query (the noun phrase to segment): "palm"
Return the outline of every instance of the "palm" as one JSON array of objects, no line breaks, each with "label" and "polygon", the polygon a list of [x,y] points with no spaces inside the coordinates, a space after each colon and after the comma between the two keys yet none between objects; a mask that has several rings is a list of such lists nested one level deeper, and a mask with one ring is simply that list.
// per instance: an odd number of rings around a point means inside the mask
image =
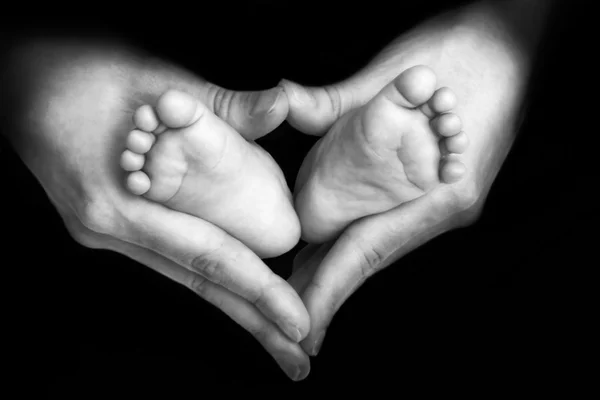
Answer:
[{"label": "palm", "polygon": [[292,379],[300,379],[308,375],[309,361],[300,346],[282,332],[292,332],[293,337],[308,333],[308,315],[299,297],[285,281],[275,274],[251,251],[218,227],[198,218],[171,210],[125,191],[119,161],[127,132],[132,129],[132,111],[143,103],[152,103],[169,87],[180,87],[210,106],[216,115],[226,113],[226,121],[248,137],[260,137],[280,125],[287,113],[287,103],[276,99],[275,112],[256,115],[248,113],[254,107],[246,101],[261,99],[264,93],[231,92],[202,81],[174,67],[159,66],[151,70],[134,62],[136,58],[116,46],[106,53],[104,46],[93,51],[93,45],[80,47],[53,43],[25,46],[12,62],[14,73],[24,85],[9,89],[17,97],[13,103],[24,107],[11,113],[15,125],[19,128],[10,140],[21,157],[43,186],[75,240],[87,247],[113,250],[137,261],[187,287],[220,309],[255,336]]}]

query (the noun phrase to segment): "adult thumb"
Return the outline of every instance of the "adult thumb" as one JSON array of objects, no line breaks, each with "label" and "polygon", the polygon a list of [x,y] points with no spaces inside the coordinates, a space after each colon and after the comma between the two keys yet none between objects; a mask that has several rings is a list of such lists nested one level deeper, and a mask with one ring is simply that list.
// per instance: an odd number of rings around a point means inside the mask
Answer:
[{"label": "adult thumb", "polygon": [[288,99],[289,107],[289,111],[287,119],[291,126],[306,134],[319,136],[325,133],[333,123],[342,115],[351,108],[351,96],[346,95],[347,91],[343,91],[336,85],[320,87],[309,87],[287,80],[283,80],[278,84],[284,88]]},{"label": "adult thumb", "polygon": [[209,84],[204,93],[204,102],[216,115],[225,121],[248,140],[255,140],[267,134],[276,128],[286,119],[288,112],[288,101],[283,88],[279,86],[264,91],[236,91],[223,88],[216,85]]},{"label": "adult thumb", "polygon": [[332,85],[316,87],[303,86],[299,84],[285,79],[279,82],[279,86],[283,87],[288,98],[289,110],[287,121],[296,129],[306,134],[320,136],[326,133],[334,122],[347,112],[363,105],[371,99],[386,83],[371,79],[367,74],[360,73],[349,79]]}]

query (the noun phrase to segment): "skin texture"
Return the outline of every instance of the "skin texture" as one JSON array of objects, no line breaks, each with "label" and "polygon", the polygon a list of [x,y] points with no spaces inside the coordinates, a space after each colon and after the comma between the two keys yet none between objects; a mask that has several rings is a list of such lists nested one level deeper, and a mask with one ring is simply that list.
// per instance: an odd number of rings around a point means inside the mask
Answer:
[{"label": "skin texture", "polygon": [[[291,201],[291,194],[281,170],[273,158],[257,144],[246,140],[221,119],[209,111],[201,102],[184,92],[169,90],[160,96],[156,105],[156,113],[150,105],[145,105],[137,109],[133,117],[137,128],[128,135],[128,149],[123,152],[120,165],[129,173],[126,179],[128,189],[134,194],[141,195],[175,210],[193,215],[219,226],[243,243],[261,258],[272,258],[288,252],[299,242],[300,225]],[[137,146],[142,152],[133,153]],[[145,141],[134,142],[136,137]],[[278,94],[285,96],[281,89]]]},{"label": "skin texture", "polygon": [[384,50],[363,70],[343,82],[325,87],[304,87],[289,81],[282,81],[288,95],[290,111],[288,118],[289,123],[306,134],[321,135],[342,115],[366,103],[384,86],[405,69],[418,64],[427,65],[438,73],[439,85],[453,88],[458,98],[457,114],[461,115],[465,131],[469,133],[470,146],[460,159],[466,166],[466,176],[458,183],[441,185],[422,196],[384,213],[360,219],[349,226],[338,239],[321,245],[310,244],[296,256],[293,274],[289,281],[301,295],[311,317],[311,332],[301,345],[309,355],[315,355],[319,352],[328,326],[337,311],[345,301],[367,278],[393,263],[412,250],[441,234],[473,223],[480,213],[488,192],[516,136],[534,55],[540,40],[551,3],[540,1],[481,2],[431,20],[400,37]]},{"label": "skin texture", "polygon": [[[12,145],[42,185],[75,240],[87,247],[113,250],[137,261],[189,288],[220,309],[253,334],[292,379],[303,379],[311,368],[306,353],[317,354],[331,319],[346,299],[369,277],[415,248],[442,233],[472,223],[480,211],[486,195],[514,139],[533,54],[540,35],[544,13],[539,11],[550,2],[538,1],[483,2],[427,22],[397,39],[366,68],[344,82],[325,88],[303,88],[288,81],[281,82],[289,99],[278,100],[277,111],[267,118],[250,114],[262,93],[233,92],[205,82],[185,71],[109,42],[89,43],[41,40],[20,44],[3,65],[0,110]],[[277,127],[289,112],[288,121],[303,133],[322,136],[342,114],[364,104],[404,69],[417,64],[430,65],[440,76],[440,85],[453,87],[459,99],[459,111],[472,142],[463,159],[467,167],[467,177],[455,185],[443,185],[416,200],[382,214],[359,220],[346,229],[337,241],[307,248],[296,257],[296,271],[289,281],[293,289],[272,275],[258,257],[216,226],[129,194],[123,189],[118,162],[125,133],[133,127],[129,117],[141,104],[154,102],[168,87],[188,91],[248,139],[255,139]],[[304,338],[300,346],[283,333],[282,329],[297,339]],[[294,289],[302,296],[303,307]]]},{"label": "skin texture", "polygon": [[[435,73],[427,66],[414,66],[404,71],[364,106],[346,113],[312,149],[306,157],[296,179],[295,200],[296,209],[302,225],[302,238],[309,243],[321,243],[334,239],[352,222],[360,218],[386,211],[420,196],[443,182],[454,182],[462,178],[465,167],[458,159],[466,147],[467,135],[463,132],[459,116],[451,112],[456,102],[450,87],[437,89]],[[446,157],[442,155],[440,148],[453,148],[453,154]],[[460,146],[454,145],[463,135],[464,139]]]},{"label": "skin texture", "polygon": [[112,250],[134,259],[194,291],[201,297],[216,306],[256,337],[291,379],[301,379],[309,373],[309,359],[297,342],[309,332],[309,320],[306,310],[296,292],[281,278],[275,274],[249,249],[215,225],[187,214],[177,212],[129,192],[124,188],[125,172],[119,168],[119,154],[123,151],[126,133],[133,128],[132,116],[135,109],[145,103],[152,103],[169,88],[187,91],[249,139],[256,139],[278,126],[288,113],[286,96],[278,98],[275,112],[254,114],[250,112],[263,93],[232,92],[203,81],[187,72],[108,42],[75,42],[37,40],[20,45],[11,53],[3,76],[3,116],[11,134],[9,140],[23,161],[40,182],[75,240],[87,247]]}]

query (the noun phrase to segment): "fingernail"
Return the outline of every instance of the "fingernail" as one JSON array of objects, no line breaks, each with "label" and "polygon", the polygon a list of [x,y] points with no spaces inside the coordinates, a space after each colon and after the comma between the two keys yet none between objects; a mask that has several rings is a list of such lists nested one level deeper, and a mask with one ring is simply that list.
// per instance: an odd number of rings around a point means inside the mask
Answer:
[{"label": "fingernail", "polygon": [[295,381],[297,381],[301,378],[302,372],[300,366],[299,366],[285,358],[277,360],[279,365],[284,371],[289,378]]},{"label": "fingernail", "polygon": [[292,379],[294,381],[298,381],[300,377],[301,373],[301,371],[300,367],[296,366],[290,366],[285,368],[286,373],[290,379]]},{"label": "fingernail", "polygon": [[276,87],[268,91],[260,94],[252,109],[250,113],[253,116],[257,116],[263,114],[268,114],[275,110],[278,101],[284,89],[280,87]]},{"label": "fingernail", "polygon": [[321,332],[317,337],[317,338],[314,342],[311,354],[313,356],[317,356],[320,350],[325,336],[325,332]]},{"label": "fingernail", "polygon": [[289,375],[290,377],[293,381],[297,381],[300,380],[300,377],[302,373],[300,367],[295,367],[295,371],[293,376],[291,375]]},{"label": "fingernail", "polygon": [[303,105],[314,104],[314,98],[309,95],[307,91],[299,86],[299,85],[292,82],[288,81],[289,82],[287,87],[291,93],[290,96],[293,101],[298,105]]},{"label": "fingernail", "polygon": [[300,330],[296,327],[292,325],[284,325],[285,332],[287,336],[295,342],[297,343],[301,341],[302,340],[302,336]]}]

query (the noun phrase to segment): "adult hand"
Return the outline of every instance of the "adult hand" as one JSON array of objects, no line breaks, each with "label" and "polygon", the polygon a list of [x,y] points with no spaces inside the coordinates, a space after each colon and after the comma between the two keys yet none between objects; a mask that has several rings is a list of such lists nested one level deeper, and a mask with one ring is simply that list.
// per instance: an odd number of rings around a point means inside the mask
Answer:
[{"label": "adult hand", "polygon": [[37,41],[19,46],[10,56],[3,78],[3,110],[10,132],[9,139],[25,163],[37,178],[62,217],[73,238],[83,245],[92,248],[113,250],[142,263],[192,290],[227,314],[257,339],[292,379],[303,379],[309,372],[309,359],[297,343],[309,332],[309,317],[301,299],[287,282],[275,274],[248,248],[219,228],[205,221],[130,194],[124,188],[118,157],[124,146],[124,135],[133,128],[132,112],[143,103],[153,103],[168,87],[183,90],[195,96],[247,138],[255,139],[274,129],[285,119],[288,109],[286,96],[280,96],[281,88],[255,93],[230,91],[200,80],[189,73],[110,43],[77,43]]},{"label": "adult hand", "polygon": [[434,20],[417,29],[405,39],[401,37],[364,70],[345,81],[325,87],[304,87],[289,81],[282,81],[289,99],[289,123],[302,132],[318,136],[324,134],[341,115],[366,103],[382,88],[406,68],[419,64],[428,65],[438,74],[438,86],[449,86],[458,94],[459,106],[454,110],[462,117],[464,129],[471,141],[468,151],[461,157],[467,168],[467,176],[455,184],[443,184],[419,198],[401,205],[387,212],[359,219],[349,226],[335,241],[319,245],[309,245],[298,254],[294,263],[294,272],[289,281],[301,295],[311,317],[311,331],[301,345],[309,355],[317,355],[327,328],[336,312],[348,297],[370,276],[393,263],[410,251],[444,232],[471,224],[477,218],[489,189],[514,139],[530,66],[530,59],[515,47],[515,39],[489,9],[475,7],[464,12],[462,17],[451,20]]}]

